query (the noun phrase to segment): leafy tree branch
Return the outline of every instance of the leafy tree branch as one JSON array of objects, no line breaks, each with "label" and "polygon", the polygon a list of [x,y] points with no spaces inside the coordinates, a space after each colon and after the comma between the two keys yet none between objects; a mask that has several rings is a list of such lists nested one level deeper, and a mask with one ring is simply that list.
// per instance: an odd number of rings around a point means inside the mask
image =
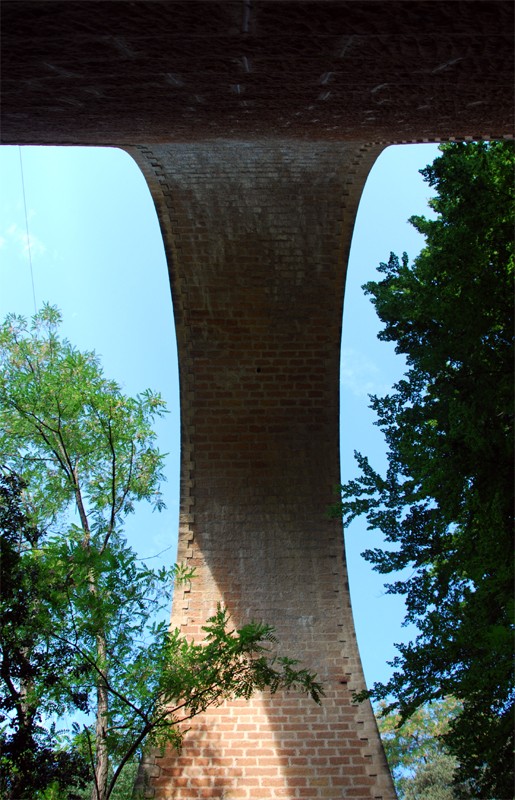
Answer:
[{"label": "leafy tree branch", "polygon": [[512,651],[513,623],[513,465],[513,371],[514,181],[515,152],[513,141],[442,145],[440,156],[421,173],[437,193],[430,202],[435,218],[412,217],[410,221],[425,238],[426,245],[414,261],[394,255],[379,267],[381,279],[364,285],[384,326],[378,338],[394,343],[407,362],[406,374],[386,397],[370,397],[388,447],[386,476],[379,475],[365,455],[355,454],[361,475],[343,485],[340,512],[347,526],[356,516],[365,515],[369,529],[381,530],[386,546],[365,550],[363,556],[385,576],[407,568],[410,575],[390,582],[386,591],[405,597],[407,622],[415,623],[419,632],[414,641],[397,646],[399,654],[392,663],[395,670],[387,684],[375,684],[369,695],[399,715],[402,724],[428,703],[453,696],[461,705],[444,739],[458,763],[457,780],[470,781],[476,798],[510,798],[513,790],[513,724],[514,689]]}]

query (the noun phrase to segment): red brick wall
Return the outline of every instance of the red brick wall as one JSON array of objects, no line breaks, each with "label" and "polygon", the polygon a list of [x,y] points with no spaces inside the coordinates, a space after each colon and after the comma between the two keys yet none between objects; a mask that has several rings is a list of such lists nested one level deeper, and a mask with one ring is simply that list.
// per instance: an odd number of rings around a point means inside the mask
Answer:
[{"label": "red brick wall", "polygon": [[237,626],[255,618],[275,625],[281,652],[297,658],[318,673],[327,694],[321,707],[295,694],[256,697],[251,703],[231,702],[197,719],[188,733],[180,757],[172,752],[148,759],[152,785],[147,796],[180,800],[206,798],[307,798],[394,798],[394,793],[370,707],[352,704],[352,693],[364,687],[349,598],[341,525],[325,515],[339,480],[339,359],[344,279],[354,220],[363,183],[380,148],[360,145],[271,141],[142,147],[131,151],[146,175],[157,206],[169,262],[179,349],[182,414],[182,498],[178,559],[195,566],[197,575],[191,586],[175,592],[172,622],[190,636],[200,637],[200,626],[222,600]]}]

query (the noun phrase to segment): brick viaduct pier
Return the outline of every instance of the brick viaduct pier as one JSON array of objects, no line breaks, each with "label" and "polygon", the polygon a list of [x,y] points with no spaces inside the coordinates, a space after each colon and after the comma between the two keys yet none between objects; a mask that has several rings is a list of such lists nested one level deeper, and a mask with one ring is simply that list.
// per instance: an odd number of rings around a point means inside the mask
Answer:
[{"label": "brick viaduct pier", "polygon": [[182,472],[179,559],[192,562],[199,574],[190,589],[175,593],[172,621],[193,636],[222,599],[238,625],[256,617],[275,624],[282,649],[318,672],[328,694],[321,708],[293,694],[226,705],[197,719],[180,754],[149,755],[147,796],[162,800],[239,799],[392,800],[395,796],[370,707],[352,704],[352,692],[364,687],[348,592],[341,526],[324,515],[339,479],[338,428],[339,349],[345,273],[355,214],[364,182],[377,155],[389,143],[501,137],[513,135],[513,3],[494,0],[373,0],[298,2],[290,0],[69,2],[6,0],[2,3],[2,110],[0,139],[3,144],[111,145],[128,149],[145,175],[157,208],[168,259],[179,348],[182,415]]}]

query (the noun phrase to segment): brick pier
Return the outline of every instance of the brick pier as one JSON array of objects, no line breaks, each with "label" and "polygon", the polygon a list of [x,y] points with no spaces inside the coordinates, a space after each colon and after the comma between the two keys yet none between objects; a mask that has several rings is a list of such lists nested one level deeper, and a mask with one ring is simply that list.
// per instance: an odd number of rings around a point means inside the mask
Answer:
[{"label": "brick pier", "polygon": [[229,702],[193,723],[180,758],[171,752],[147,764],[156,798],[249,798],[363,798],[394,798],[394,794],[370,706],[352,704],[352,692],[364,688],[349,599],[341,524],[326,517],[339,479],[339,371],[343,288],[354,220],[365,177],[381,148],[347,143],[302,143],[287,140],[141,147],[131,151],[145,174],[156,203],[168,257],[179,349],[182,419],[182,495],[178,558],[196,568],[197,576],[189,589],[176,591],[171,622],[193,637],[201,636],[200,626],[221,601],[227,605],[236,625],[259,619],[275,625],[281,651],[317,671],[327,694],[321,707],[294,694],[257,697],[253,702]]}]

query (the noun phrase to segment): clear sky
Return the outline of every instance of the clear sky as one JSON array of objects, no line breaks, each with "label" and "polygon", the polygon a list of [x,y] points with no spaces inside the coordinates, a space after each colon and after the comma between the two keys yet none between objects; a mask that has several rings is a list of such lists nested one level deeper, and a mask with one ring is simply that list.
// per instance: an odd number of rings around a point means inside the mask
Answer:
[{"label": "clear sky", "polygon": [[[79,348],[98,351],[107,376],[118,381],[126,393],[135,394],[149,387],[162,393],[171,412],[157,425],[161,450],[168,453],[164,498],[168,508],[159,515],[140,506],[126,529],[132,544],[142,556],[169,563],[176,557],[179,495],[179,401],[176,347],[171,300],[164,251],[155,209],[144,178],[129,155],[115,148],[25,147],[21,150],[36,303],[39,308],[44,301],[57,305],[64,314],[63,334]],[[378,322],[373,307],[359,287],[376,276],[377,264],[388,259],[390,251],[416,256],[424,241],[406,221],[412,214],[428,214],[427,199],[432,192],[417,172],[437,156],[437,145],[408,145],[387,148],[377,160],[365,187],[356,222],[348,273],[343,325],[341,385],[341,444],[343,481],[355,475],[353,450],[368,454],[374,466],[382,468],[385,463],[385,447],[368,406],[368,393],[385,393],[403,372],[403,363],[390,344],[377,341]],[[386,679],[391,671],[386,662],[395,656],[394,642],[405,641],[410,633],[401,627],[403,608],[399,599],[384,595],[384,578],[374,573],[359,552],[380,542],[378,535],[367,531],[363,522],[357,520],[345,534],[355,622],[367,683]],[[3,146],[0,155],[0,320],[10,311],[30,317],[35,311],[29,264],[19,148]]]}]

